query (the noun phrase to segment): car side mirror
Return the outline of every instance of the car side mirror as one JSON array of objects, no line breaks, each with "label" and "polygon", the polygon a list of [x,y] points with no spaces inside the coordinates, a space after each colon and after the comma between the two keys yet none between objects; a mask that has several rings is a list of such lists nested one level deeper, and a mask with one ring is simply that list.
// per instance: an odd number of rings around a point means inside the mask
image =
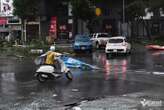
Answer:
[{"label": "car side mirror", "polygon": [[71,43],[74,43],[75,41],[76,40],[71,40]]}]

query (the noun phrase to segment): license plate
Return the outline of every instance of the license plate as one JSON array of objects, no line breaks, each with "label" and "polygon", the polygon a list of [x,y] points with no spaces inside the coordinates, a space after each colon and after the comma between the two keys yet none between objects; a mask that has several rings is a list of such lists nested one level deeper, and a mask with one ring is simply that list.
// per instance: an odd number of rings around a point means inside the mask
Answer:
[{"label": "license plate", "polygon": [[117,52],[117,50],[115,49],[112,51]]},{"label": "license plate", "polygon": [[84,48],[86,47],[81,47],[82,50],[86,49]]},{"label": "license plate", "polygon": [[41,76],[44,78],[48,78],[48,75],[42,74]]}]

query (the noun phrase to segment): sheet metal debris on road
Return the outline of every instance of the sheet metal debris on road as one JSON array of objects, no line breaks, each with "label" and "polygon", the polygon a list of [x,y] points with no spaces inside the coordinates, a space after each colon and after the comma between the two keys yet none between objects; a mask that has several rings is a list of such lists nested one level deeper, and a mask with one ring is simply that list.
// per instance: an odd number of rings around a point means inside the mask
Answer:
[{"label": "sheet metal debris on road", "polygon": [[67,67],[71,68],[75,68],[86,69],[100,69],[98,67],[84,62],[71,57],[66,56],[62,56],[61,58],[67,66]]},{"label": "sheet metal debris on road", "polygon": [[[79,60],[72,57],[67,56],[63,55],[65,56],[60,56],[60,59],[64,61],[64,62],[68,68],[78,68],[86,70],[101,69],[99,68],[98,67],[84,62]],[[34,62],[35,62],[35,64],[39,65],[40,64],[44,64],[44,57],[37,57]]]}]

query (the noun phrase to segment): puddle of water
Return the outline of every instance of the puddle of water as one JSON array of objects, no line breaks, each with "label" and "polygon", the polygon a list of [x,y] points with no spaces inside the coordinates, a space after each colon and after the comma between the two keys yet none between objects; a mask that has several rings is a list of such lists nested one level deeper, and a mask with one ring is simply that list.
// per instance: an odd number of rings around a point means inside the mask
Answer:
[{"label": "puddle of water", "polygon": [[164,72],[153,72],[154,75],[164,75]]}]

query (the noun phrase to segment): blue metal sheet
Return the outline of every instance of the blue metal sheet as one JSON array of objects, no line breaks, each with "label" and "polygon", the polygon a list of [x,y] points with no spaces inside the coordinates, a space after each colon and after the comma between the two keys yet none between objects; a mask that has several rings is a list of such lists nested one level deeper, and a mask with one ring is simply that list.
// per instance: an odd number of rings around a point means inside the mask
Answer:
[{"label": "blue metal sheet", "polygon": [[[60,56],[60,59],[64,61],[65,65],[69,68],[75,68],[86,69],[84,70],[89,69],[100,69],[98,67],[84,62],[68,56]],[[35,64],[39,65],[44,64],[45,58],[45,56],[41,57],[42,56],[38,57],[37,57],[34,62],[35,62]]]},{"label": "blue metal sheet", "polygon": [[74,68],[87,69],[99,69],[99,68],[93,65],[85,63],[86,62],[81,61],[71,57],[66,56],[62,56],[61,58],[64,62],[68,68]]}]

